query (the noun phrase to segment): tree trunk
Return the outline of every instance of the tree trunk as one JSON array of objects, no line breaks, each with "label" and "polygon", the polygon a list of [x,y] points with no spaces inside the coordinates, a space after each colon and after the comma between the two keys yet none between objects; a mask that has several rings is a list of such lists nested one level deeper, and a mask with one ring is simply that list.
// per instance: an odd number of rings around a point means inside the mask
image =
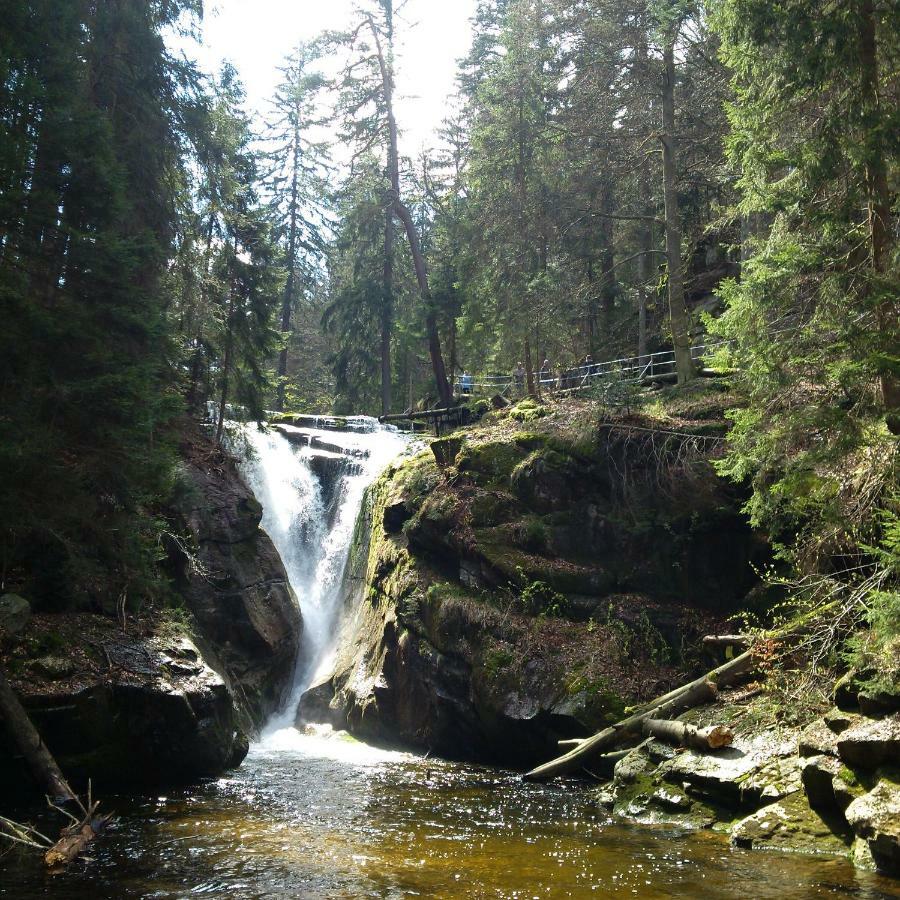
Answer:
[{"label": "tree trunk", "polygon": [[[864,113],[863,126],[866,130],[864,141],[866,183],[871,264],[877,289],[882,288],[877,283],[887,270],[892,253],[891,198],[886,169],[886,152],[881,134],[884,125],[880,98],[878,47],[876,28],[876,14],[873,0],[862,0],[859,17],[860,29],[861,103]],[[889,427],[894,434],[900,433],[900,380],[885,368],[880,375],[881,393]],[[876,306],[876,318],[880,336],[894,347],[900,325],[896,295],[889,295]]]},{"label": "tree trunk", "polygon": [[0,670],[0,713],[10,736],[25,760],[34,777],[45,789],[49,796],[57,802],[78,801],[60,770],[54,758],[45,745],[15,693]]},{"label": "tree trunk", "polygon": [[669,718],[714,699],[718,688],[731,684],[752,670],[754,663],[751,652],[747,652],[688,684],[676,689],[644,706],[639,712],[583,741],[580,745],[568,753],[538,767],[527,773],[525,777],[530,780],[546,780],[556,776],[580,770],[589,761],[609,748],[626,741],[635,741],[641,736],[644,722],[652,718]]},{"label": "tree trunk", "polygon": [[[652,224],[648,219],[639,224],[639,243],[638,276],[639,280],[638,295],[638,353],[640,364],[646,364],[648,353],[647,341],[648,325],[648,299],[650,295],[650,285],[653,280],[653,265],[652,261],[653,243],[653,235]],[[652,214],[650,194],[650,187],[645,174],[642,170],[639,179],[639,187],[642,215],[648,216]]]},{"label": "tree trunk", "polygon": [[730,745],[733,740],[733,734],[727,726],[717,725],[699,729],[693,725],[676,720],[647,719],[643,723],[643,732],[645,736],[651,736],[676,746],[688,747],[703,752],[720,749]]},{"label": "tree trunk", "polygon": [[391,413],[392,397],[391,345],[393,312],[393,288],[394,232],[393,210],[389,205],[385,212],[384,249],[381,320],[380,358],[381,366],[381,400],[382,416]]},{"label": "tree trunk", "polygon": [[677,378],[680,385],[694,378],[695,374],[690,348],[689,317],[685,299],[681,253],[681,226],[677,187],[677,153],[674,106],[675,67],[674,60],[674,43],[678,32],[675,28],[667,38],[664,50],[663,90],[662,95],[663,127],[661,138],[662,145],[666,251],[668,274],[667,278],[671,328],[675,353]]},{"label": "tree trunk", "polygon": [[282,307],[281,324],[282,338],[285,344],[279,355],[275,409],[279,412],[283,411],[284,407],[288,359],[288,349],[287,344],[291,327],[292,314],[295,301],[295,279],[297,255],[298,184],[300,160],[300,141],[299,124],[294,125],[294,139],[290,211],[288,257],[288,271]]},{"label": "tree trunk", "polygon": [[233,285],[229,295],[229,303],[227,319],[227,329],[220,398],[220,402],[216,434],[216,444],[221,446],[224,428],[225,412],[229,386],[229,375],[232,363],[233,347],[233,335],[235,296]]},{"label": "tree trunk", "polygon": [[[410,246],[419,290],[426,312],[425,322],[429,349],[440,405],[449,407],[452,402],[452,391],[448,380],[442,353],[436,313],[428,284],[427,269],[419,238],[411,214],[401,199],[400,189],[397,126],[393,103],[393,79],[392,60],[386,58],[378,31],[373,21],[369,18],[369,24],[375,43],[382,83],[388,126],[388,166],[391,185],[393,210],[404,226]],[[393,5],[392,0],[381,0],[388,25],[389,51],[392,55],[393,32],[392,27]]]},{"label": "tree trunk", "polygon": [[612,351],[614,305],[618,292],[618,286],[615,271],[613,220],[607,216],[612,212],[612,187],[605,178],[600,197],[601,208],[604,213],[599,225],[600,247],[600,294],[603,323],[602,324],[603,338],[608,348]]},{"label": "tree trunk", "polygon": [[399,197],[395,197],[394,208],[397,215],[404,224],[412,253],[415,271],[422,299],[426,307],[426,328],[429,350],[439,398],[439,404],[446,407],[452,405],[452,391],[448,381],[442,353],[436,313],[428,284],[426,265],[417,233],[410,213],[406,206],[400,201]]},{"label": "tree trunk", "polygon": [[535,373],[531,353],[530,342],[526,337],[524,349],[526,375],[527,393],[529,397],[536,397],[535,382]]}]

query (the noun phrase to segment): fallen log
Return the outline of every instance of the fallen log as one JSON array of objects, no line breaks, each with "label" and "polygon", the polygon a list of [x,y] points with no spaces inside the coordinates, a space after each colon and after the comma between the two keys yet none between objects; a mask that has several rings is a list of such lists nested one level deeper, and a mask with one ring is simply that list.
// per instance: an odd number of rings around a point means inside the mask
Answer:
[{"label": "fallen log", "polygon": [[646,719],[643,723],[643,732],[645,736],[654,737],[676,746],[687,747],[704,752],[720,749],[730,745],[733,740],[733,734],[727,726],[717,725],[701,728],[676,720]]},{"label": "fallen log", "polygon": [[750,635],[737,634],[735,635],[708,635],[703,637],[702,642],[705,647],[712,648],[720,648],[737,647],[745,651],[751,644],[753,639]]},{"label": "fallen log", "polygon": [[585,764],[605,751],[627,740],[637,741],[642,735],[644,721],[652,718],[669,719],[715,698],[718,688],[730,685],[750,672],[755,664],[750,650],[695,680],[670,692],[643,706],[631,716],[583,741],[567,753],[526,773],[523,777],[529,780],[545,780],[582,769]]},{"label": "fallen log", "polygon": [[[93,802],[89,783],[87,807],[84,805],[68,784],[59,767],[6,678],[0,669],[0,714],[12,739],[35,778],[47,790],[49,806],[69,819],[71,824],[62,829],[59,840],[53,843],[28,826],[20,826],[5,819],[6,833],[0,835],[15,842],[37,847],[50,845],[44,857],[46,865],[52,870],[59,870],[77,858],[112,819],[112,815],[97,816],[98,802]],[[64,807],[71,803],[80,815],[75,815]]]},{"label": "fallen log", "polygon": [[36,780],[56,802],[79,802],[19,700],[2,671],[0,671],[0,713],[10,736],[18,749]]}]

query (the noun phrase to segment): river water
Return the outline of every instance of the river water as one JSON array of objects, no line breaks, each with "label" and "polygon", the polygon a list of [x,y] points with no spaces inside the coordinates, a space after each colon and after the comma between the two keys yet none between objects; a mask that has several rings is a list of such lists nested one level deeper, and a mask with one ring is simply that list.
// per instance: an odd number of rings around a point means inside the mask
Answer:
[{"label": "river water", "polygon": [[[568,897],[715,898],[900,897],[897,884],[856,870],[844,860],[747,852],[730,848],[723,835],[617,824],[593,803],[591,791],[581,783],[542,785],[522,782],[516,773],[437,760],[370,747],[324,726],[310,726],[303,734],[291,727],[299,694],[327,667],[344,598],[344,575],[353,529],[366,486],[405,448],[405,439],[369,420],[356,420],[345,433],[328,427],[307,429],[312,446],[298,447],[278,435],[250,429],[244,433],[253,451],[243,470],[264,508],[263,524],[282,556],[305,618],[305,642],[285,707],[239,769],[219,779],[161,795],[111,795],[97,784],[106,808],[118,812],[117,824],[92,847],[91,859],[78,862],[63,876],[48,876],[34,852],[16,850],[0,854],[0,896],[23,900],[48,896],[64,898],[313,898],[561,898]],[[60,827],[43,810],[21,810],[12,814],[49,829]]]},{"label": "river water", "polygon": [[844,860],[735,850],[719,835],[615,824],[591,802],[590,790],[579,784],[539,785],[522,782],[515,773],[427,759],[373,748],[325,730],[307,736],[286,730],[253,747],[242,768],[216,781],[161,796],[124,796],[104,798],[120,815],[117,826],[97,843],[91,862],[77,864],[66,876],[47,876],[33,855],[18,853],[0,860],[0,896],[25,899],[47,896],[71,898],[311,898],[711,898],[799,898],[850,897],[866,900],[900,896],[897,883],[855,870]]}]

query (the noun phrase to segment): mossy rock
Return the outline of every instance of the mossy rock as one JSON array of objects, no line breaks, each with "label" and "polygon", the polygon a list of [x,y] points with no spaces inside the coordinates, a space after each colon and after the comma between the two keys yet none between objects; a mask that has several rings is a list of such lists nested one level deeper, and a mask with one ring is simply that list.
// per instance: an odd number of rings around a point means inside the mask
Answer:
[{"label": "mossy rock", "polygon": [[439,468],[444,469],[456,463],[459,454],[463,446],[464,440],[463,436],[453,436],[442,438],[431,442],[430,447]]},{"label": "mossy rock", "polygon": [[480,529],[476,531],[477,551],[488,564],[498,574],[497,587],[506,583],[523,587],[530,583],[542,582],[562,594],[582,594],[597,595],[606,593],[613,587],[613,578],[604,570],[595,567],[583,566],[565,560],[545,557],[521,549],[508,543],[510,531],[502,526],[498,529]]},{"label": "mossy rock", "polygon": [[526,455],[524,451],[513,443],[503,442],[491,442],[477,445],[466,445],[457,459],[457,467],[460,472],[466,472],[484,476],[488,482],[507,482],[513,471]]},{"label": "mossy rock", "polygon": [[520,422],[533,422],[545,417],[549,414],[549,410],[544,406],[529,398],[521,401],[509,410],[509,417]]},{"label": "mossy rock", "polygon": [[490,527],[509,522],[521,516],[524,511],[519,500],[507,492],[496,491],[479,491],[469,500],[469,510],[470,520],[473,527]]}]

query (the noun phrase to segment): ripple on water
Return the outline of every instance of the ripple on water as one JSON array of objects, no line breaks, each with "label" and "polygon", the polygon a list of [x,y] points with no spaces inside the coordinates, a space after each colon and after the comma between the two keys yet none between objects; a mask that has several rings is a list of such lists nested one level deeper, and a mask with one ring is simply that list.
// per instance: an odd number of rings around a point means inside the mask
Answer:
[{"label": "ripple on water", "polygon": [[228,777],[163,797],[110,797],[121,817],[118,827],[101,842],[93,860],[62,880],[51,883],[32,859],[8,855],[0,860],[0,895],[24,900],[50,895],[79,899],[147,897],[163,900],[196,896],[231,898],[399,898],[403,897],[482,898],[582,897],[701,898],[810,898],[851,896],[863,900],[900,896],[894,883],[857,871],[842,860],[733,851],[719,835],[617,825],[590,803],[590,793],[578,785],[537,785],[523,782],[513,773],[450,763],[367,746],[342,733],[320,728],[304,734],[285,728],[254,746],[243,767]]}]

